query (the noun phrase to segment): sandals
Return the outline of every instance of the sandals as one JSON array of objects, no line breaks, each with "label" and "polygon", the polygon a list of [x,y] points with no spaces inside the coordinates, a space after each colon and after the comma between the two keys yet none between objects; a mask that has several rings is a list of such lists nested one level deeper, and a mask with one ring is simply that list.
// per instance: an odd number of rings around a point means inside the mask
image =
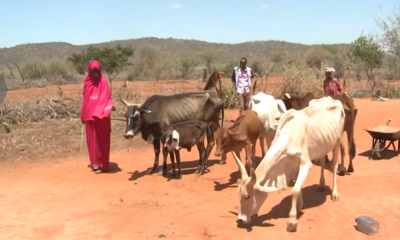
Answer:
[{"label": "sandals", "polygon": [[103,170],[100,168],[96,170],[94,170],[95,175],[96,174],[98,174],[108,172],[104,170]]}]

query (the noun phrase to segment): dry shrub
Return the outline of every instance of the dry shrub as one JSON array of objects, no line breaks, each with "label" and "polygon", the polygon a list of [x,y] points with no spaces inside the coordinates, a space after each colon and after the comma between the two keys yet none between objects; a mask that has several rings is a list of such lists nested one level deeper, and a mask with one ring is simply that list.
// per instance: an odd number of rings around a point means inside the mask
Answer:
[{"label": "dry shrub", "polygon": [[23,123],[28,123],[44,121],[51,119],[60,119],[79,118],[80,112],[81,101],[65,99],[61,100],[54,100],[41,98],[37,98],[39,99],[20,102],[5,102],[0,105],[0,123],[7,132],[11,131],[10,130],[10,125],[13,125]]},{"label": "dry shrub", "polygon": [[227,109],[234,109],[238,107],[237,104],[237,96],[235,88],[233,85],[229,85],[231,86],[222,86],[222,93],[224,100],[225,103],[224,108]]},{"label": "dry shrub", "polygon": [[318,71],[311,68],[300,58],[296,56],[292,56],[286,53],[284,61],[282,65],[283,71],[283,76],[282,85],[278,89],[274,91],[273,95],[278,98],[282,98],[284,93],[288,93],[290,94],[295,93],[304,94],[308,92],[311,92],[317,95],[323,94],[322,79],[318,78]]}]

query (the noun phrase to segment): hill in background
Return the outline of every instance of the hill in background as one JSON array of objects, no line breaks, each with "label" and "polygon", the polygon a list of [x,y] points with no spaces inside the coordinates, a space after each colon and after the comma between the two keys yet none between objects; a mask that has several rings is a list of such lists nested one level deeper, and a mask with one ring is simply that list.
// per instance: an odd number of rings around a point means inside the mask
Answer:
[{"label": "hill in background", "polygon": [[[93,44],[89,44],[96,47],[100,47],[108,45],[114,46],[118,44],[125,46],[131,46],[135,49],[139,49],[145,47],[151,47],[164,52],[172,52],[176,54],[192,54],[206,50],[218,50],[224,58],[230,59],[234,57],[238,58],[243,56],[248,57],[261,57],[270,55],[276,52],[288,51],[290,53],[299,54],[303,54],[314,45],[309,45],[272,40],[268,41],[255,41],[236,44],[214,43],[196,40],[187,40],[171,38],[162,38],[149,37],[137,39],[122,40]],[[31,60],[42,60],[66,58],[73,53],[80,51],[90,45],[73,45],[69,43],[61,42],[50,42],[46,43],[28,44],[19,45],[9,48],[0,48],[0,65],[5,65],[13,63],[21,64]],[[334,44],[340,49],[347,49],[350,44]]]}]

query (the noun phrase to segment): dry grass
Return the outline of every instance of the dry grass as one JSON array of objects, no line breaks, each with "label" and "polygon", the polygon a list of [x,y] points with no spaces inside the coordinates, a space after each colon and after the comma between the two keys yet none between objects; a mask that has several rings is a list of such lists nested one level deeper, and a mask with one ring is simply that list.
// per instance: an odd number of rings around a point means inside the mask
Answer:
[{"label": "dry grass", "polygon": [[[29,161],[38,160],[42,161],[60,159],[67,157],[82,156],[87,156],[86,140],[83,138],[82,150],[79,155],[81,139],[81,130],[82,124],[80,119],[64,119],[58,120],[53,119],[39,122],[18,124],[18,127],[13,128],[9,133],[0,132],[0,161]],[[123,136],[125,129],[125,122],[116,121],[112,121],[111,146],[112,151],[126,150],[143,147],[148,144],[139,137],[136,137],[131,140],[126,140]]]}]

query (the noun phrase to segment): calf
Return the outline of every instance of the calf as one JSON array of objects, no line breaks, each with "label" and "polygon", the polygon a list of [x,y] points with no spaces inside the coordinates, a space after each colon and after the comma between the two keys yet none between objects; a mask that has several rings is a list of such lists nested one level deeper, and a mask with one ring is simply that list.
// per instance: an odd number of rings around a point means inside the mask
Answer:
[{"label": "calf", "polygon": [[[287,180],[290,175],[298,171],[298,176],[295,184],[292,190],[292,203],[287,226],[287,231],[297,231],[297,212],[302,210],[303,205],[302,190],[302,186],[312,165],[311,159],[323,159],[328,152],[333,151],[333,174],[332,201],[339,201],[339,195],[337,189],[336,177],[338,156],[343,133],[345,118],[345,113],[342,103],[329,97],[315,101],[307,107],[302,110],[297,111],[293,109],[287,111],[282,117],[274,139],[269,150],[256,169],[252,169],[251,174],[248,174],[245,168],[235,152],[232,153],[242,175],[242,180],[238,187],[240,198],[240,205],[237,223],[250,223],[252,215],[257,214],[268,195],[268,193],[287,188]],[[325,161],[321,160],[321,164],[320,189],[323,190],[325,183],[324,173]],[[328,123],[322,129],[321,124],[324,123]]]},{"label": "calf", "polygon": [[164,132],[161,137],[161,141],[163,145],[163,173],[167,172],[166,160],[168,152],[170,153],[171,162],[172,166],[172,175],[176,176],[174,160],[173,154],[175,154],[178,167],[178,173],[177,177],[181,179],[180,149],[182,148],[187,149],[189,153],[192,147],[196,144],[199,152],[199,170],[201,165],[207,167],[207,158],[205,149],[204,140],[205,135],[211,136],[210,132],[211,130],[209,124],[203,121],[195,120],[189,121],[178,123],[167,126]]},{"label": "calf", "polygon": [[262,153],[262,157],[264,157],[266,152],[265,151],[264,140],[266,140],[267,146],[269,148],[275,136],[276,131],[279,121],[280,117],[287,111],[285,106],[282,100],[276,99],[271,95],[266,94],[262,92],[260,92],[250,98],[249,108],[257,113],[259,119],[262,126],[262,130],[260,136],[260,145]]},{"label": "calf", "polygon": [[219,157],[220,156],[228,152],[233,151],[240,157],[240,151],[245,147],[246,157],[246,168],[249,173],[253,165],[254,160],[255,156],[255,152],[256,142],[260,135],[262,129],[258,115],[255,111],[249,110],[245,110],[235,121],[231,127],[225,128],[220,128],[216,130],[215,135],[216,147],[215,156]]}]

